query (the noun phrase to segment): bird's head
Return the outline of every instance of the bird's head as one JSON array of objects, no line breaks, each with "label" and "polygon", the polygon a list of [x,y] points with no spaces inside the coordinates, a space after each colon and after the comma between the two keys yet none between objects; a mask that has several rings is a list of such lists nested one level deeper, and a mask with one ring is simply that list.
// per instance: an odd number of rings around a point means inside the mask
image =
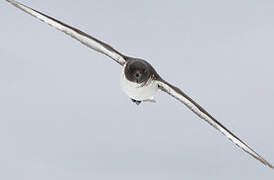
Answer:
[{"label": "bird's head", "polygon": [[128,61],[126,65],[124,70],[125,76],[129,81],[134,82],[140,84],[145,82],[149,80],[149,79],[153,73],[153,69],[149,63],[143,60],[139,59],[130,59],[132,60]]}]

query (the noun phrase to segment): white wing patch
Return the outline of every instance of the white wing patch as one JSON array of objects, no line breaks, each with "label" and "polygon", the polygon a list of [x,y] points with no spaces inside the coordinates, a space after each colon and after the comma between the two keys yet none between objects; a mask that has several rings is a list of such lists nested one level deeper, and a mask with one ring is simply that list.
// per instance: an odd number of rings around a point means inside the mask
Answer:
[{"label": "white wing patch", "polygon": [[35,10],[20,3],[12,0],[6,0],[16,7],[31,15],[48,24],[65,33],[75,39],[79,41],[83,44],[93,49],[110,57],[120,64],[120,65],[124,65],[126,61],[121,53],[120,53],[114,49],[110,46],[103,42],[98,40],[91,36],[75,28],[65,24],[60,21],[55,19]]},{"label": "white wing patch", "polygon": [[164,81],[157,81],[159,88],[163,91],[169,94],[184,104],[192,111],[201,118],[203,119],[227,137],[238,146],[265,165],[270,167],[274,169],[273,165],[272,165],[263,158],[242,141],[226,128],[199,105],[179,89],[175,87]]}]

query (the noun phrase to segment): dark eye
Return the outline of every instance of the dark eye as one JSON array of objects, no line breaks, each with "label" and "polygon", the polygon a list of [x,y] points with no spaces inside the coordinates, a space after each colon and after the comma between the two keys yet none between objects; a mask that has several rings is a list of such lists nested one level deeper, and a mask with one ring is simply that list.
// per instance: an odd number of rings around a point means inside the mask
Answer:
[{"label": "dark eye", "polygon": [[133,73],[134,71],[134,69],[133,68],[129,68],[129,72]]}]

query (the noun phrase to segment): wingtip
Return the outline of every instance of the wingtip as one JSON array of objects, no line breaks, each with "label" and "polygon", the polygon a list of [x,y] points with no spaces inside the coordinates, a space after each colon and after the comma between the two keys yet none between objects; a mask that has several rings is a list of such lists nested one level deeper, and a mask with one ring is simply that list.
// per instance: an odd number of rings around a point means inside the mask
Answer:
[{"label": "wingtip", "polygon": [[12,0],[5,0],[8,2],[12,4],[20,4],[16,1]]},{"label": "wingtip", "polygon": [[271,164],[267,162],[265,163],[264,164],[274,170],[274,166]]},{"label": "wingtip", "polygon": [[5,0],[8,2],[12,4],[20,4],[20,3],[14,0]]}]

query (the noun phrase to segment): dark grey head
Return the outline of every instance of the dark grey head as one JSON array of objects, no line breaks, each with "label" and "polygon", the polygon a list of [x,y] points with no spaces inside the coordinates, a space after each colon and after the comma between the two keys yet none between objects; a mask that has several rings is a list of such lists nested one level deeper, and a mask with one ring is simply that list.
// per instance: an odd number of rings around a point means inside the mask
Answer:
[{"label": "dark grey head", "polygon": [[134,82],[140,84],[149,80],[149,79],[154,73],[155,72],[151,65],[147,62],[143,60],[139,59],[130,59],[127,63],[124,71],[125,75],[125,76],[129,81]]}]

